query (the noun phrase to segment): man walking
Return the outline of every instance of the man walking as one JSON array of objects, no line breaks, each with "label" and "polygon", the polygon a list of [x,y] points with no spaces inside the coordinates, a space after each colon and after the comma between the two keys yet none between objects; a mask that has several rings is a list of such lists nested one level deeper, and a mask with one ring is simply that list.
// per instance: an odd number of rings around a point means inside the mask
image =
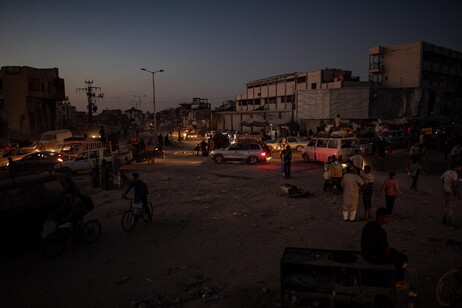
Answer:
[{"label": "man walking", "polygon": [[285,179],[290,177],[290,173],[292,154],[290,145],[287,145],[285,149],[281,151],[281,159],[283,162],[283,171]]},{"label": "man walking", "polygon": [[450,226],[454,226],[452,223],[452,217],[453,211],[455,207],[455,198],[460,199],[461,197],[458,191],[457,185],[458,175],[456,171],[457,169],[456,165],[453,164],[450,169],[449,169],[442,174],[441,179],[444,185],[445,199],[445,205],[444,214],[443,218],[442,223]]},{"label": "man walking", "polygon": [[355,170],[350,168],[347,174],[344,175],[342,183],[343,191],[343,217],[345,222],[349,221],[354,222],[355,220],[358,202],[359,200],[359,190],[364,184],[364,180],[360,176],[356,174]]},{"label": "man walking", "polygon": [[393,248],[389,247],[386,231],[381,227],[390,222],[391,217],[389,211],[381,206],[376,213],[376,220],[367,223],[362,230],[361,241],[361,252],[364,259],[371,264],[394,264],[396,271],[397,280],[396,285],[396,289],[406,289],[410,287],[404,281],[405,270],[408,264],[408,260],[407,256]]},{"label": "man walking", "polygon": [[370,213],[371,203],[373,191],[374,178],[371,172],[371,168],[368,164],[364,168],[364,172],[361,172],[360,176],[362,177],[365,183],[363,187],[363,191],[362,195],[364,208],[364,215],[363,220],[368,220],[370,217]]},{"label": "man walking", "polygon": [[354,151],[355,155],[351,156],[350,160],[353,166],[356,170],[356,173],[359,175],[363,167],[364,161],[364,159],[362,155],[360,154],[358,149],[355,149]]}]

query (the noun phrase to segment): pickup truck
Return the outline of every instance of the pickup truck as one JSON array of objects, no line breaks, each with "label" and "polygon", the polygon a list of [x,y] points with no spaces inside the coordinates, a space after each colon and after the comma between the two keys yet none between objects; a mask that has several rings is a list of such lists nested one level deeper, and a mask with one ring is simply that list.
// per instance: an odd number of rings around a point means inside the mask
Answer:
[{"label": "pickup truck", "polygon": [[[103,159],[108,162],[112,163],[112,157],[109,149],[103,148],[98,149],[93,149],[80,152],[75,158],[64,162],[57,166],[57,171],[69,174],[73,174],[82,171],[90,171],[91,164],[98,158],[100,166]],[[120,164],[128,163],[132,158],[131,151],[119,153]]]}]

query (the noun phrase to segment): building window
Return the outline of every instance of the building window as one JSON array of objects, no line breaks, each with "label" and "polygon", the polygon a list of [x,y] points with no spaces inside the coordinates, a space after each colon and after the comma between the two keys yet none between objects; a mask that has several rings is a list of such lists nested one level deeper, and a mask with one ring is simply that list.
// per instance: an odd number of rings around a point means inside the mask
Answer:
[{"label": "building window", "polygon": [[276,97],[271,97],[268,99],[268,103],[271,104],[275,104],[276,102]]},{"label": "building window", "polygon": [[3,90],[3,85],[1,77],[0,80],[0,90]]},{"label": "building window", "polygon": [[297,83],[306,83],[306,76],[302,76],[304,77],[298,77],[297,79]]},{"label": "building window", "polygon": [[311,83],[311,89],[316,89],[316,83]]},{"label": "building window", "polygon": [[281,103],[285,103],[286,98],[287,97],[283,96],[281,98]]}]

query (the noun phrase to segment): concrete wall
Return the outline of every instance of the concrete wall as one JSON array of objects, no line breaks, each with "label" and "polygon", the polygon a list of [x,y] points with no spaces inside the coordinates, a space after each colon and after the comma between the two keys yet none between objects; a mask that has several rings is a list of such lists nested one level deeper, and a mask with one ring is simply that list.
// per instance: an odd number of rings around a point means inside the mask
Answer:
[{"label": "concrete wall", "polygon": [[420,80],[421,62],[421,57],[422,45],[420,41],[415,43],[412,43],[387,47],[384,48],[383,63],[384,72],[383,73],[383,87],[397,88],[402,87],[419,87]]},{"label": "concrete wall", "polygon": [[0,92],[0,97],[4,100],[7,128],[19,132],[28,137],[38,137],[43,131],[55,129],[56,102],[64,99],[64,80],[59,77],[58,68],[48,69],[38,69],[30,67],[17,67],[2,67],[0,74],[2,80],[3,88]]}]

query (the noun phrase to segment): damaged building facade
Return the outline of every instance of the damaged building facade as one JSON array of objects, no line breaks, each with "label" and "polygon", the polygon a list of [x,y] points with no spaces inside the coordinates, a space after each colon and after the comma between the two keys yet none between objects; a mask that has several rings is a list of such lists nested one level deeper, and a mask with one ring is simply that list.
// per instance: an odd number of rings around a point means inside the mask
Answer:
[{"label": "damaged building facade", "polygon": [[18,134],[25,137],[38,137],[42,132],[55,129],[57,104],[65,100],[64,80],[59,75],[57,68],[44,69],[40,69],[24,66],[3,66],[0,71],[0,122],[11,134]]},{"label": "damaged building facade", "polygon": [[460,118],[462,111],[462,53],[443,47],[438,46],[425,42],[417,42],[406,44],[396,45],[387,47],[376,46],[369,49],[369,80],[371,85],[370,118],[391,118],[408,117],[412,118],[425,117],[431,115],[446,116],[450,118]]},{"label": "damaged building facade", "polygon": [[285,126],[292,122],[297,122],[300,118],[298,112],[298,97],[300,92],[315,92],[322,89],[338,88],[347,85],[360,85],[359,78],[351,76],[351,71],[339,69],[324,69],[311,72],[283,74],[253,81],[246,84],[246,93],[235,95],[236,111],[218,112],[214,114],[217,129],[227,129],[245,131],[260,131],[262,127],[274,125],[281,126]]},{"label": "damaged building facade", "polygon": [[301,129],[315,129],[321,120],[332,120],[339,114],[342,118],[354,121],[359,124],[379,119],[416,118],[438,115],[453,118],[460,118],[462,113],[462,53],[443,47],[424,42],[417,42],[387,47],[376,46],[369,49],[369,81],[360,81],[358,77],[353,77],[350,71],[338,69],[327,69],[304,73],[296,73],[280,75],[246,83],[246,92],[235,96],[236,112],[216,112],[216,128],[249,131],[254,131],[253,122],[262,127],[264,123],[282,126],[292,122],[297,122]]}]

